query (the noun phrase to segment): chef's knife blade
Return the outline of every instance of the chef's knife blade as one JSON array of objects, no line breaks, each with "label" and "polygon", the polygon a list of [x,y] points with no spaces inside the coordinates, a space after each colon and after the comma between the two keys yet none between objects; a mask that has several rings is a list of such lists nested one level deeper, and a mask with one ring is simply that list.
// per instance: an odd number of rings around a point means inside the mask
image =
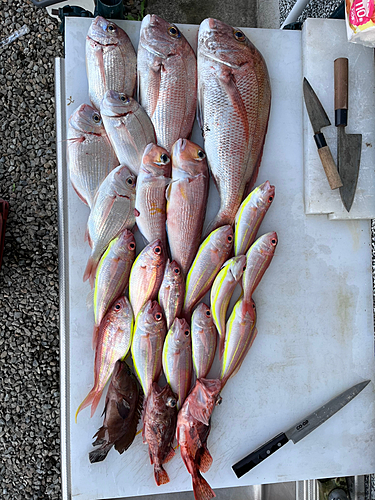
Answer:
[{"label": "chef's knife blade", "polygon": [[335,100],[335,124],[337,128],[337,163],[339,174],[344,185],[340,188],[340,195],[345,208],[349,212],[353,202],[356,189],[359,171],[362,145],[362,134],[346,134],[345,129],[347,125],[348,111],[348,58],[339,58],[334,61],[334,78]]},{"label": "chef's knife blade", "polygon": [[318,150],[319,155],[331,189],[337,189],[343,185],[331,153],[321,129],[331,124],[323,107],[314,91],[305,77],[303,83],[303,91],[306,107],[314,133],[314,137]]},{"label": "chef's knife blade", "polygon": [[285,432],[276,436],[256,450],[232,466],[232,468],[238,478],[242,476],[264,460],[273,453],[279,449],[290,440],[296,443],[305,437],[341,409],[363,390],[371,381],[368,380],[357,384],[334,398],[314,412],[309,415],[302,420],[298,422]]}]

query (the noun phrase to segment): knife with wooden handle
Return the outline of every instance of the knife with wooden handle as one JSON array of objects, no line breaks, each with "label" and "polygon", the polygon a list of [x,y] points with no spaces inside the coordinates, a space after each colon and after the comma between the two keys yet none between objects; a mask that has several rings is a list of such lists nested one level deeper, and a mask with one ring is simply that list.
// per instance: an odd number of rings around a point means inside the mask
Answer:
[{"label": "knife with wooden handle", "polygon": [[306,107],[314,133],[314,138],[317,146],[320,159],[326,174],[327,179],[332,190],[343,186],[340,176],[330,150],[327,144],[321,129],[331,124],[325,111],[317,96],[306,78],[304,78],[303,85],[303,91]]}]

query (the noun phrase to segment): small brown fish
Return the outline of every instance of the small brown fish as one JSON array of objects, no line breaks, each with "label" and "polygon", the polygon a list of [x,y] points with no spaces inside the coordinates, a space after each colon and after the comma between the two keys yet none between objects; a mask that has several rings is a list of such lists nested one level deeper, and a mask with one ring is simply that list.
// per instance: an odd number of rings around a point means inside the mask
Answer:
[{"label": "small brown fish", "polygon": [[143,396],[142,391],[136,378],[132,373],[128,365],[124,361],[118,360],[114,368],[110,385],[107,392],[104,411],[104,418],[103,425],[94,436],[95,440],[93,446],[99,447],[89,453],[89,459],[91,463],[99,462],[104,460],[112,446],[121,454],[129,448],[133,441],[136,435],[137,426],[140,419],[143,403]]},{"label": "small brown fish", "polygon": [[212,464],[212,458],[207,448],[207,441],[210,431],[210,421],[212,413],[216,405],[221,403],[221,398],[219,394],[221,390],[221,381],[217,379],[208,380],[203,378],[197,380],[195,386],[186,399],[178,415],[176,436],[181,450],[181,456],[188,471],[192,477],[194,495],[196,500],[208,500],[216,496],[206,480],[202,477],[201,472],[206,473]]},{"label": "small brown fish", "polygon": [[159,302],[163,309],[167,324],[167,329],[170,328],[175,318],[179,316],[183,305],[185,290],[185,281],[179,265],[174,261],[170,262],[168,261],[166,266],[162,283],[159,290],[158,298]]},{"label": "small brown fish", "polygon": [[162,389],[154,382],[147,400],[143,425],[143,442],[148,444],[150,460],[154,467],[154,475],[157,486],[170,482],[167,473],[162,466],[174,457],[175,452],[172,446],[175,434],[177,421],[177,398],[168,384]]}]

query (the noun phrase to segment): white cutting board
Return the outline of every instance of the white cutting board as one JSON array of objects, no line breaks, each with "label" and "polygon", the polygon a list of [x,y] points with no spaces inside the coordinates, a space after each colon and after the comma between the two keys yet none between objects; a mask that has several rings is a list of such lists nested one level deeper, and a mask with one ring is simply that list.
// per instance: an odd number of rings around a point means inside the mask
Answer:
[{"label": "white cutting board", "polygon": [[361,161],[356,192],[352,207],[349,213],[345,209],[338,190],[331,190],[321,163],[313,135],[314,133],[305,106],[303,106],[304,132],[305,208],[306,214],[329,214],[329,219],[375,219],[375,76],[374,49],[365,46],[348,42],[344,20],[320,19],[307,19],[304,24],[302,33],[303,61],[303,76],[307,78],[321,102],[332,124],[322,130],[335,162],[337,158],[337,130],[335,126],[334,97],[334,59],[346,56],[349,61],[348,125],[345,133],[362,133]]},{"label": "white cutting board", "polygon": [[[230,466],[256,448],[347,388],[365,379],[374,379],[370,221],[332,221],[320,216],[305,216],[303,194],[302,85],[301,33],[277,30],[245,29],[246,33],[264,55],[269,69],[273,97],[268,133],[257,184],[268,180],[277,187],[275,200],[262,225],[260,233],[277,230],[279,242],[275,257],[254,295],[258,314],[258,336],[237,376],[228,382],[223,392],[223,403],[214,410],[208,446],[215,462],[205,477],[214,488],[361,474],[375,472],[375,420],[374,387],[373,382],[352,402],[317,430],[296,445],[290,443],[238,481]],[[90,250],[83,240],[88,211],[68,185],[69,322],[70,412],[67,416],[70,439],[70,464],[72,497],[81,500],[103,499],[191,490],[191,479],[178,455],[165,467],[172,482],[161,487],[155,485],[146,447],[138,436],[129,450],[121,456],[113,449],[103,463],[91,465],[88,459],[92,438],[102,423],[103,397],[95,416],[90,420],[88,408],[79,413],[78,424],[74,423],[74,412],[93,384],[93,353],[91,349],[93,313],[85,308],[89,285],[81,280]],[[66,18],[66,113],[67,119],[78,105],[88,101],[84,56],[84,40],[91,20]],[[119,22],[137,45],[140,22]],[[218,203],[217,193],[212,187],[208,217],[213,215]],[[197,27],[180,26],[181,30],[194,43]],[[192,138],[201,141],[197,128]]]}]

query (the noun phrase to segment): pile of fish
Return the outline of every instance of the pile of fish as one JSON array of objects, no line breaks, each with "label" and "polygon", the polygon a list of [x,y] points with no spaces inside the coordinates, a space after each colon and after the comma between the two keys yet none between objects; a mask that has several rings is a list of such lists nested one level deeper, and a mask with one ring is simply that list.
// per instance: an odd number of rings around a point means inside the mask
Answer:
[{"label": "pile of fish", "polygon": [[[111,379],[105,401],[103,426],[97,432],[89,458],[92,463],[103,460],[113,446],[120,454],[128,449],[135,437],[141,419],[143,441],[147,444],[157,486],[170,481],[164,466],[175,454],[176,442],[180,447],[181,457],[192,478],[195,499],[203,500],[216,496],[202,475],[210,468],[213,460],[207,448],[212,413],[229,378],[237,373],[257,334],[255,305],[253,294],[273,257],[277,243],[275,231],[256,238],[260,225],[274,198],[275,188],[267,181],[254,189],[266,135],[271,99],[269,77],[264,59],[243,32],[215,19],[204,19],[199,28],[197,56],[178,28],[155,15],[147,15],[142,22],[137,54],[126,33],[113,22],[98,16],[93,20],[86,39],[86,54],[88,85],[91,104],[81,104],[70,117],[67,152],[71,183],[79,197],[90,209],[85,238],[92,249],[83,277],[91,283],[94,315],[93,344],[95,355],[93,387],[76,412],[90,406],[93,416],[107,383]],[[220,209],[203,235],[210,174],[220,194]],[[205,150],[190,141],[197,103],[199,124],[204,138]],[[220,371],[215,378],[209,378],[218,344]],[[146,246],[136,252],[135,230],[141,233]],[[242,287],[240,298],[229,308],[236,287]],[[210,299],[209,305],[201,301],[207,293]]]}]

